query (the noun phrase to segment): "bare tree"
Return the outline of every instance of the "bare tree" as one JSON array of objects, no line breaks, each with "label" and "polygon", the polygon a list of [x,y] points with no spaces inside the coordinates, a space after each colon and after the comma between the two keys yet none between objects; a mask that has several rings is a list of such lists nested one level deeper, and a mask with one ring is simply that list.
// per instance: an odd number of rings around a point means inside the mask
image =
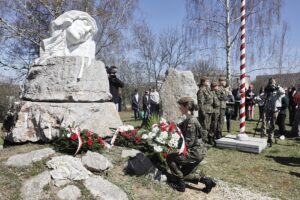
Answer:
[{"label": "bare tree", "polygon": [[99,31],[95,37],[96,43],[96,58],[101,59],[105,58],[105,62],[113,62],[110,60],[115,58],[109,54],[119,54],[119,44],[123,37],[123,32],[127,27],[131,20],[137,4],[137,0],[84,0],[80,1],[76,0],[26,0],[18,0],[14,1],[6,0],[0,0],[0,9],[1,13],[0,18],[0,44],[2,56],[0,60],[0,67],[21,70],[22,74],[26,73],[29,65],[38,55],[39,51],[39,47],[41,40],[49,36],[49,25],[51,21],[66,11],[75,9],[85,11],[95,18],[98,26]]},{"label": "bare tree", "polygon": [[[194,42],[197,39],[200,44],[205,46],[208,48],[221,48],[225,50],[226,58],[226,69],[227,79],[231,81],[231,73],[232,49],[235,45],[237,52],[235,57],[238,58],[239,52],[238,43],[235,41],[239,38],[240,18],[240,0],[186,0],[188,32],[191,38]],[[247,0],[247,11],[246,16],[247,22],[247,43],[252,45],[246,50],[253,55],[257,52],[256,56],[260,57],[265,49],[265,42],[269,37],[272,32],[272,26],[280,21],[280,17],[282,4],[282,0]],[[255,50],[254,47],[258,47]]]},{"label": "bare tree", "polygon": [[159,42],[161,46],[162,49],[167,53],[165,62],[167,66],[167,69],[172,68],[176,68],[183,65],[187,64],[188,61],[193,53],[193,52],[190,46],[188,45],[186,37],[176,29],[171,29],[164,32],[160,35]]}]

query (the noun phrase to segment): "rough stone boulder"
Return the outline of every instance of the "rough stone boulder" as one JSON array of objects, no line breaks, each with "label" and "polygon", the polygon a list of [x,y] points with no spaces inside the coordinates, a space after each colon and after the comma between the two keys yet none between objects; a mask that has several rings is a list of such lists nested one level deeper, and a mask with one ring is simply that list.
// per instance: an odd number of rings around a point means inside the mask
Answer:
[{"label": "rough stone boulder", "polygon": [[92,176],[87,179],[84,182],[85,187],[89,190],[94,197],[103,199],[104,200],[127,200],[128,198],[125,192],[115,185],[106,180],[99,176]]},{"label": "rough stone boulder", "polygon": [[46,198],[43,198],[44,191],[43,193],[43,188],[50,183],[51,179],[50,175],[48,171],[46,171],[25,181],[22,186],[21,191],[21,195],[22,199],[27,200],[37,200],[44,199]]},{"label": "rough stone boulder", "polygon": [[102,103],[60,103],[38,102],[33,102],[25,101],[21,103],[20,110],[15,112],[17,113],[16,122],[12,123],[12,127],[5,133],[6,137],[5,139],[12,142],[24,142],[29,141],[33,142],[40,141],[48,142],[54,139],[58,135],[60,127],[66,127],[74,123],[83,129],[88,129],[102,136],[107,136],[112,134],[109,128],[118,128],[122,123],[119,115],[115,108],[114,104],[110,102]]},{"label": "rough stone boulder", "polygon": [[[35,101],[76,102],[101,102],[110,100],[112,97],[109,91],[109,84],[105,67],[102,61],[92,60],[89,66],[87,58],[76,56],[78,57],[55,57],[47,59],[45,63],[41,64],[35,64],[30,67],[28,75],[24,85],[22,97],[25,100]],[[82,75],[80,79],[78,79],[81,69],[82,71]]]},{"label": "rough stone boulder", "polygon": [[42,149],[33,151],[27,153],[19,154],[14,155],[9,158],[5,164],[6,166],[21,167],[25,167],[30,165],[34,162],[42,160],[42,159],[54,154],[55,152],[53,149],[49,148],[44,148],[46,149]]},{"label": "rough stone boulder", "polygon": [[67,186],[59,191],[58,191],[57,195],[60,199],[65,200],[76,200],[80,198],[81,196],[81,192],[79,188],[73,185],[69,185]]},{"label": "rough stone boulder", "polygon": [[[181,97],[187,96],[191,96],[195,101],[196,104],[197,100],[197,95],[198,87],[194,79],[194,77],[191,71],[180,71],[173,69],[169,69],[165,82],[164,82],[160,91],[160,95],[162,104],[162,116],[168,120],[174,120],[180,116],[181,115],[177,102]],[[197,115],[197,112],[194,114]]]},{"label": "rough stone boulder", "polygon": [[82,163],[80,159],[72,156],[64,155],[66,156],[61,156],[52,158],[51,160],[47,162],[47,166],[48,168],[53,169],[50,173],[53,180],[84,180],[88,178],[92,173],[85,168]]},{"label": "rough stone boulder", "polygon": [[82,157],[82,162],[84,166],[88,169],[93,172],[100,172],[108,169],[112,167],[113,167],[113,165],[109,159],[100,154],[96,152],[94,152],[88,151],[85,156]]}]

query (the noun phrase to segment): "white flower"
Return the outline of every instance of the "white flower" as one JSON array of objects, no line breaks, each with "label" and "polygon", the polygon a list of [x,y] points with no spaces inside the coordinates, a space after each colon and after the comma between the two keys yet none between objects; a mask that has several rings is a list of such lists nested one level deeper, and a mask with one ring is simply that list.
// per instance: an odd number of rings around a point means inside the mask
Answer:
[{"label": "white flower", "polygon": [[152,128],[152,132],[154,133],[158,133],[159,131],[159,127],[156,126]]},{"label": "white flower", "polygon": [[167,142],[161,137],[157,137],[156,136],[155,141],[161,144],[165,144]]},{"label": "white flower", "polygon": [[71,132],[73,133],[77,133],[77,128],[71,128]]},{"label": "white flower", "polygon": [[142,139],[146,140],[150,137],[146,134],[143,134],[142,137]]},{"label": "white flower", "polygon": [[153,148],[155,152],[162,152],[163,150],[164,149],[160,146],[155,144],[154,146],[153,144]]},{"label": "white flower", "polygon": [[160,137],[163,139],[168,139],[168,135],[169,137],[168,132],[164,131],[160,133]]},{"label": "white flower", "polygon": [[127,125],[128,130],[130,131],[134,130],[134,127],[131,125]]},{"label": "white flower", "polygon": [[70,138],[71,134],[69,133],[68,132],[67,137]]},{"label": "white flower", "polygon": [[171,135],[171,139],[177,140],[177,142],[180,138],[179,134],[176,133]]},{"label": "white flower", "polygon": [[174,148],[178,148],[178,140],[172,139],[168,142],[168,146]]},{"label": "white flower", "polygon": [[155,137],[156,135],[156,133],[150,132],[149,131],[148,136],[150,139],[151,139]]},{"label": "white flower", "polygon": [[161,119],[160,123],[162,123],[166,124],[167,123],[166,119],[162,118]]}]

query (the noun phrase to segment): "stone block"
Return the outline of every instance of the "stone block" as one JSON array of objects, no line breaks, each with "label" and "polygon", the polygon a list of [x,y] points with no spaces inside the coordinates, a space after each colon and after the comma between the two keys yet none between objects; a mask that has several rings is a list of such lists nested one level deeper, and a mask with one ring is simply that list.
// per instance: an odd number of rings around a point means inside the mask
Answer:
[{"label": "stone block", "polygon": [[[76,56],[72,57],[55,57],[47,59],[43,64],[33,64],[30,68],[23,89],[21,97],[25,100],[35,101],[68,102],[102,102],[109,101],[112,97],[109,91],[109,82],[104,63],[100,61],[92,60],[89,65],[87,58]],[[82,71],[82,75],[80,79],[78,79],[81,69]]]},{"label": "stone block", "polygon": [[102,103],[57,103],[35,102],[24,101],[21,104],[17,119],[10,131],[5,133],[6,135],[6,140],[18,143],[30,141],[33,142],[41,141],[48,142],[54,139],[58,135],[60,127],[66,127],[74,123],[82,129],[88,129],[96,133],[100,136],[109,136],[113,134],[108,128],[118,128],[122,123],[119,115],[115,108],[114,104],[110,102]]},{"label": "stone block", "polygon": [[241,151],[256,153],[260,153],[261,151],[267,147],[267,139],[259,138],[258,138],[248,137],[250,138],[246,141],[241,141],[236,139],[236,135],[226,135],[226,136],[220,139],[216,140],[216,146],[220,148],[228,148]]}]

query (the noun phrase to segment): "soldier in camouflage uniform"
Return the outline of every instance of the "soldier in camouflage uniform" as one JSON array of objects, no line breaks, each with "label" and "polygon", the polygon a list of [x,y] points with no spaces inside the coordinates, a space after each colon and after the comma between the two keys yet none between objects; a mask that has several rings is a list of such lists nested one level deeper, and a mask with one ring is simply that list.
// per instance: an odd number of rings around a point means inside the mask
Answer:
[{"label": "soldier in camouflage uniform", "polygon": [[220,109],[219,122],[218,124],[216,138],[218,139],[222,137],[222,131],[224,123],[225,114],[226,110],[226,104],[228,93],[229,92],[225,89],[227,84],[226,81],[226,77],[220,77],[219,80],[220,87],[218,93],[218,95],[220,103]]},{"label": "soldier in camouflage uniform", "polygon": [[212,116],[211,125],[211,129],[210,133],[212,133],[212,135],[210,136],[209,134],[209,137],[212,137],[212,138],[208,140],[212,140],[214,145],[215,145],[215,140],[217,136],[218,127],[220,111],[220,107],[219,92],[219,84],[217,82],[213,82],[211,85],[211,88],[213,96],[213,108],[214,110]]},{"label": "soldier in camouflage uniform", "polygon": [[182,132],[185,140],[187,151],[186,155],[175,153],[168,155],[166,159],[171,172],[174,177],[173,181],[169,183],[173,188],[181,192],[185,192],[185,185],[184,181],[191,182],[196,184],[199,182],[203,183],[207,186],[203,191],[207,193],[211,191],[212,187],[215,187],[216,183],[211,179],[199,174],[195,173],[199,164],[204,158],[206,154],[207,150],[206,144],[203,142],[206,136],[201,126],[196,117],[193,116],[193,111],[197,109],[197,105],[195,105],[194,100],[190,97],[183,97],[177,102],[180,106],[180,110],[183,115],[186,115],[186,119],[178,125]]},{"label": "soldier in camouflage uniform", "polygon": [[[210,92],[209,83],[210,83],[208,78],[206,77],[202,77],[200,81],[198,93],[197,91],[197,97],[199,110],[198,115],[198,119],[203,128],[209,134],[207,135],[212,135],[212,133],[210,133],[211,119],[213,111],[213,106],[212,108],[213,102],[213,95],[211,91]],[[207,141],[211,144],[212,144],[212,141]]]}]

